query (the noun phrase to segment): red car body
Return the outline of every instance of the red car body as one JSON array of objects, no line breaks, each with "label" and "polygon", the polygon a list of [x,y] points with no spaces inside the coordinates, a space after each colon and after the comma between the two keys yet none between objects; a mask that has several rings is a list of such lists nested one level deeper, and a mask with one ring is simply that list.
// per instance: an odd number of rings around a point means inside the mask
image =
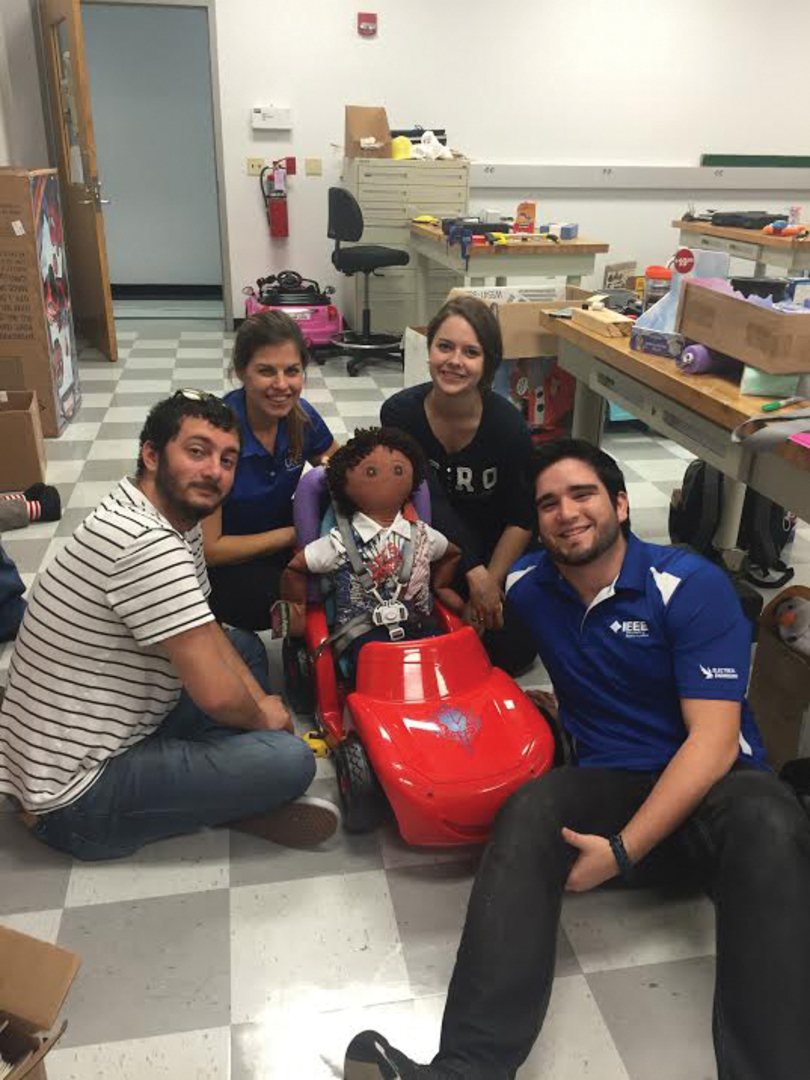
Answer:
[{"label": "red car body", "polygon": [[[509,675],[492,666],[476,633],[438,605],[448,632],[439,636],[404,642],[369,642],[360,652],[354,688],[347,693],[338,679],[328,647],[313,662],[318,721],[333,748],[356,733],[397,820],[402,838],[412,845],[460,845],[485,841],[499,807],[518,788],[552,768],[555,741],[546,720]],[[311,657],[329,634],[322,605],[308,607],[305,643]]]}]

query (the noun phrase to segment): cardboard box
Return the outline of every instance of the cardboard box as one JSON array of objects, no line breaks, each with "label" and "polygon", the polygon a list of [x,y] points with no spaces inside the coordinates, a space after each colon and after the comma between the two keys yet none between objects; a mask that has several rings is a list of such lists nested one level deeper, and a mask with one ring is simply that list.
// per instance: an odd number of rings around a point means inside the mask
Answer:
[{"label": "cardboard box", "polygon": [[0,1026],[5,1025],[0,1033],[0,1056],[3,1062],[16,1065],[6,1080],[46,1080],[44,1058],[66,1029],[66,1021],[53,1036],[43,1034],[53,1028],[80,965],[79,956],[69,951],[0,926]]},{"label": "cardboard box", "polygon": [[407,327],[403,337],[404,361],[404,387],[409,387],[426,382],[429,378],[427,366],[428,362],[427,327]]},{"label": "cardboard box", "polygon": [[803,586],[789,586],[768,604],[762,612],[754,662],[748,694],[748,698],[765,745],[771,765],[778,770],[788,761],[801,757],[810,757],[810,659],[792,649],[779,638],[775,624],[775,611],[779,604],[790,596],[799,596],[810,601],[810,588]]},{"label": "cardboard box", "polygon": [[36,393],[29,391],[0,391],[0,491],[21,491],[35,483],[45,481],[46,459]]},{"label": "cardboard box", "polygon": [[581,307],[591,293],[573,286],[566,286],[562,300],[527,301],[513,298],[513,294],[521,291],[505,288],[461,288],[450,290],[448,300],[464,295],[472,295],[489,302],[500,323],[503,341],[503,359],[508,360],[542,357],[557,357],[557,337],[540,325],[540,315],[556,308],[569,307]]},{"label": "cardboard box", "polygon": [[57,171],[0,168],[0,389],[24,389],[37,392],[43,434],[57,436],[79,408],[78,358],[72,318]]},{"label": "cardboard box", "polygon": [[686,279],[682,283],[675,329],[688,339],[702,344],[771,374],[788,374],[810,372],[810,315],[774,311],[708,288],[697,281]]},{"label": "cardboard box", "polygon": [[[392,142],[386,110],[382,107],[373,107],[345,105],[345,129],[344,150],[346,158],[392,158]],[[370,147],[361,145],[361,139],[373,138],[377,145]]]}]

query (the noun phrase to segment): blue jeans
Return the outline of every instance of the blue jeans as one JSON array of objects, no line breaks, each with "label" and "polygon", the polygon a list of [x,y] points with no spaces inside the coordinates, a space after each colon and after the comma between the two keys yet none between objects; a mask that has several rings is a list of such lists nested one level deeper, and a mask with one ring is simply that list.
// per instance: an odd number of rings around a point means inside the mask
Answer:
[{"label": "blue jeans", "polygon": [[[247,731],[221,725],[202,712],[185,692],[154,734],[109,761],[97,781],[74,804],[41,816],[34,829],[35,835],[49,845],[86,861],[128,856],[147,843],[269,811],[305,793],[316,772],[313,752],[302,740],[285,731]],[[260,639],[250,631],[232,630],[227,636],[258,682],[267,690],[268,668],[266,651]]]}]

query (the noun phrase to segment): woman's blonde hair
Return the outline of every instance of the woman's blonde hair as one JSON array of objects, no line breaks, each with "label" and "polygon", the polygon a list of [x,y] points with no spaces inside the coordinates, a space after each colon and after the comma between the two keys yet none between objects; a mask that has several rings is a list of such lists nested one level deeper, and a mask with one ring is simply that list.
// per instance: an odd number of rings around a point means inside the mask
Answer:
[{"label": "woman's blonde hair", "polygon": [[[291,343],[297,348],[304,371],[309,363],[310,355],[300,329],[296,322],[281,311],[273,310],[248,317],[242,322],[237,331],[232,352],[232,370],[238,377],[242,378],[249,363],[258,350],[265,347]],[[297,398],[286,420],[291,455],[294,461],[300,461],[303,457],[306,428],[310,423],[310,419]]]}]

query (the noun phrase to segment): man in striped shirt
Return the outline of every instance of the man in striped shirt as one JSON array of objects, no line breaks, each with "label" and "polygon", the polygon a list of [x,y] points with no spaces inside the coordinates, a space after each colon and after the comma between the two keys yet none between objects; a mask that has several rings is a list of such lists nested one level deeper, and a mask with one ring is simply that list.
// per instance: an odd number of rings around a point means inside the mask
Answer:
[{"label": "man in striped shirt", "polygon": [[237,416],[216,397],[194,391],[180,391],[152,408],[141,435],[136,478],[124,480],[82,524],[37,580],[15,646],[0,718],[0,792],[13,796],[38,838],[83,860],[127,856],[149,841],[242,819],[255,819],[251,827],[282,843],[320,842],[334,832],[339,816],[331,803],[302,797],[315,773],[312,750],[293,734],[289,715],[280,698],[268,692],[266,650],[257,635],[242,631],[223,632],[210,611],[200,520],[215,510],[231,489],[241,446]]}]

